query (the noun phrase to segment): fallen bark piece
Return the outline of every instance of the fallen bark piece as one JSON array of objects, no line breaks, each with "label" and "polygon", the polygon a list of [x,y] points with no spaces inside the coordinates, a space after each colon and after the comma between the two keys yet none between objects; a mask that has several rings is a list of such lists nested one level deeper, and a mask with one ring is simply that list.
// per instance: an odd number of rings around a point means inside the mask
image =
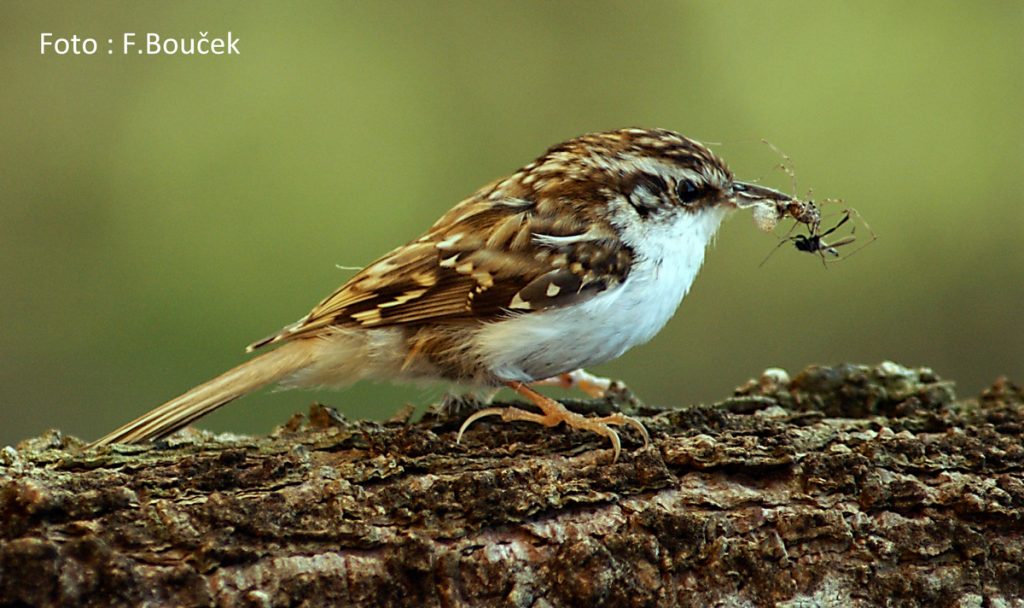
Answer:
[{"label": "fallen bark piece", "polygon": [[[650,448],[625,434],[622,457],[614,464],[602,437],[523,423],[481,422],[455,444],[460,417],[440,409],[411,424],[406,414],[386,423],[349,421],[320,405],[266,437],[219,435],[190,430],[153,445],[84,450],[84,442],[53,432],[0,451],[0,605],[68,606],[139,605],[240,606],[331,605],[378,606],[877,606],[1024,606],[1024,390],[1002,378],[977,399],[957,401],[951,385],[927,369],[912,370],[888,362],[877,366],[811,367],[791,379],[783,370],[770,370],[719,404],[667,409],[635,404],[634,411],[653,435]],[[595,401],[585,409],[606,412],[611,403]]]}]

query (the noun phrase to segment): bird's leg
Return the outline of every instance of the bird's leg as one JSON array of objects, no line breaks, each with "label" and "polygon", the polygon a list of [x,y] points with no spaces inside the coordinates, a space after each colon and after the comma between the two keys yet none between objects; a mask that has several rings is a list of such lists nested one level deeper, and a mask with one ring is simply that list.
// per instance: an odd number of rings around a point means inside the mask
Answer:
[{"label": "bird's leg", "polygon": [[620,381],[593,375],[582,369],[578,369],[570,372],[563,373],[553,377],[533,382],[530,386],[555,386],[570,389],[578,389],[592,398],[602,398],[609,395],[620,395],[627,394],[628,388]]},{"label": "bird's leg", "polygon": [[465,430],[475,421],[488,416],[500,416],[505,421],[519,420],[532,422],[546,426],[555,426],[562,422],[573,428],[590,431],[606,437],[611,441],[614,453],[613,462],[617,461],[621,451],[621,443],[618,433],[611,427],[629,425],[636,429],[643,436],[645,447],[650,441],[649,434],[643,425],[637,420],[619,413],[597,418],[588,418],[568,410],[560,403],[537,392],[522,382],[514,381],[504,383],[542,410],[543,414],[526,411],[515,407],[499,408],[488,408],[474,413],[462,424],[457,439],[459,443]]}]

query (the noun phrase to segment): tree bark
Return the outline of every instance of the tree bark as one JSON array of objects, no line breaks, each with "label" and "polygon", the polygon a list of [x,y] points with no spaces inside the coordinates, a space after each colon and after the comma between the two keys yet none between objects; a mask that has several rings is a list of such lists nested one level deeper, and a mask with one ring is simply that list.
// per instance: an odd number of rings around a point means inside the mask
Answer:
[{"label": "tree bark", "polygon": [[[627,432],[621,459],[613,464],[608,443],[596,435],[523,423],[479,422],[456,445],[455,432],[466,413],[440,407],[419,421],[352,422],[319,405],[265,438],[186,432],[154,445],[85,450],[81,441],[53,432],[2,451],[0,463],[0,605],[377,606],[1024,606],[1024,391],[1002,378],[977,399],[960,401],[932,371],[887,364],[808,368],[791,380],[780,370],[770,370],[721,403],[668,410],[634,404],[653,441],[646,449]],[[605,411],[615,404],[602,400],[567,405]]]}]

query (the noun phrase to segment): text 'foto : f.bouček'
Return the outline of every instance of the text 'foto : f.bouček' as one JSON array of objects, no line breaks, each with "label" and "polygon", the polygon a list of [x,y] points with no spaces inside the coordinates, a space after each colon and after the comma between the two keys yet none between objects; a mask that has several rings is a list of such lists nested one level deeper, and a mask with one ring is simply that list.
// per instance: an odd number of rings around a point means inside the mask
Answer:
[{"label": "text 'foto : f.bou\u010dek'", "polygon": [[226,35],[211,37],[208,32],[200,32],[195,37],[166,37],[156,33],[138,34],[134,32],[126,32],[116,37],[107,38],[105,49],[96,38],[79,36],[77,33],[66,36],[56,35],[51,32],[40,33],[40,55],[90,55],[103,54],[104,49],[107,55],[133,55],[240,55],[239,38],[229,31]]}]

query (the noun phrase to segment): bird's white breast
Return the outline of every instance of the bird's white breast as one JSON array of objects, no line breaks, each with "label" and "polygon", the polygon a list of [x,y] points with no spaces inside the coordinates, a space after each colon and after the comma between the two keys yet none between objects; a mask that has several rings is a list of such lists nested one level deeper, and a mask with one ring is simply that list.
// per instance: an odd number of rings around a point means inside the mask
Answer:
[{"label": "bird's white breast", "polygon": [[634,247],[635,261],[627,279],[618,286],[575,305],[522,315],[488,325],[477,334],[475,352],[499,380],[532,381],[612,360],[634,346],[648,341],[667,323],[688,291],[702,264],[706,247],[726,214],[726,210],[712,209],[696,214],[681,213],[672,223],[623,229],[623,241]]}]

